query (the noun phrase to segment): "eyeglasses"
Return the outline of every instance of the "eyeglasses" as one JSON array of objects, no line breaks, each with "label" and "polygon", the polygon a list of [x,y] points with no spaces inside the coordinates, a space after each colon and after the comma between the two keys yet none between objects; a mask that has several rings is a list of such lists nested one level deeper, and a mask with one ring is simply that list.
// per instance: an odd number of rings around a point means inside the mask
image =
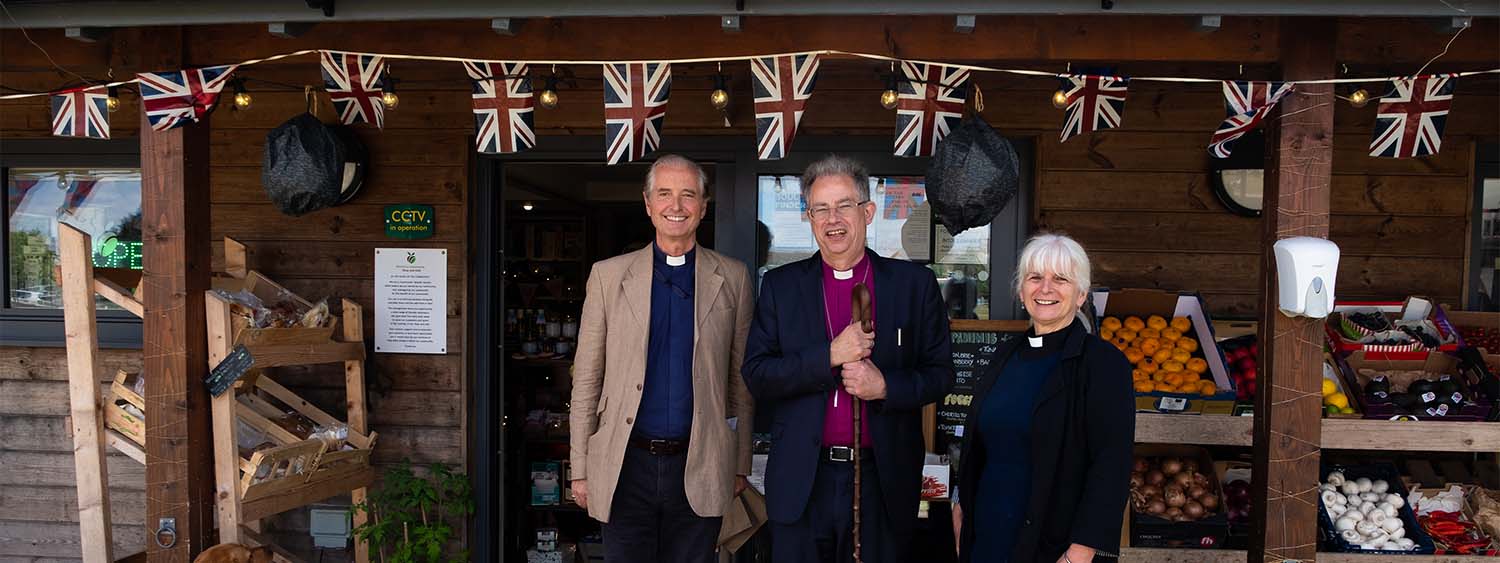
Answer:
[{"label": "eyeglasses", "polygon": [[826,220],[830,218],[830,214],[836,210],[839,215],[846,217],[853,216],[855,209],[864,204],[870,203],[869,199],[856,202],[845,201],[833,207],[825,206],[819,206],[808,210],[808,215],[815,220],[822,221]]}]

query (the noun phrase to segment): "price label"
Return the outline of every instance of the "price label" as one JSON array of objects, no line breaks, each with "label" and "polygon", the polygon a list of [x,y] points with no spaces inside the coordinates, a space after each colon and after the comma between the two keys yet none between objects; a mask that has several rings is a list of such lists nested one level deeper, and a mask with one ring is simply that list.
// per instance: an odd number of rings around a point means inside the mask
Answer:
[{"label": "price label", "polygon": [[1433,392],[1426,392],[1421,395],[1422,402],[1433,402],[1436,398],[1436,394]]},{"label": "price label", "polygon": [[1158,410],[1179,412],[1185,410],[1189,404],[1187,398],[1173,397],[1162,397],[1158,403]]}]

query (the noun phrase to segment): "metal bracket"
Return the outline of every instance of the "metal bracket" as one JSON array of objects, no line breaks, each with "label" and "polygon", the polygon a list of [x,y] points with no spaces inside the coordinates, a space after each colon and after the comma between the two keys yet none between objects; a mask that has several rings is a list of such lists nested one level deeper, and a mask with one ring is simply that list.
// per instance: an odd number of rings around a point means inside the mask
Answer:
[{"label": "metal bracket", "polygon": [[159,525],[153,536],[155,542],[157,546],[163,549],[170,549],[177,543],[178,535],[176,528],[176,518],[168,517],[159,518]]}]

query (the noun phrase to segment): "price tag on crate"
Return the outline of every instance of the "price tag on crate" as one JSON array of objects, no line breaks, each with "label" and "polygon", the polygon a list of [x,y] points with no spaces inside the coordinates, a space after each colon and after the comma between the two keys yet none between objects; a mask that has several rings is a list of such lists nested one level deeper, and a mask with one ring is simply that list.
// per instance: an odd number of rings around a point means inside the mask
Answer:
[{"label": "price tag on crate", "polygon": [[231,352],[212,369],[205,381],[206,386],[212,396],[217,397],[227,390],[248,371],[254,365],[254,358],[244,345],[237,345]]},{"label": "price tag on crate", "polygon": [[1188,399],[1179,397],[1162,397],[1158,402],[1157,408],[1162,411],[1175,412],[1181,412],[1186,410],[1188,406]]}]

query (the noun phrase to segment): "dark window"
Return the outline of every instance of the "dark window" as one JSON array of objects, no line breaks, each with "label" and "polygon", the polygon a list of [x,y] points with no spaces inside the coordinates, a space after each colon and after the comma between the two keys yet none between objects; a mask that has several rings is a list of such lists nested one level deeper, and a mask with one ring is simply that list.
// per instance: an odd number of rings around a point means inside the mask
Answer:
[{"label": "dark window", "polygon": [[[0,346],[55,346],[64,344],[60,289],[57,276],[57,225],[67,223],[91,235],[94,267],[140,269],[142,252],[140,171],[137,141],[132,139],[105,141],[61,139],[5,140],[0,155],[0,175],[6,195],[3,214],[0,218],[0,269],[5,270],[0,282]],[[140,319],[98,297],[98,334],[101,347],[140,347]]]},{"label": "dark window", "polygon": [[1500,145],[1481,145],[1478,154],[1472,220],[1472,262],[1470,266],[1470,282],[1469,309],[1484,311],[1500,311]]}]

